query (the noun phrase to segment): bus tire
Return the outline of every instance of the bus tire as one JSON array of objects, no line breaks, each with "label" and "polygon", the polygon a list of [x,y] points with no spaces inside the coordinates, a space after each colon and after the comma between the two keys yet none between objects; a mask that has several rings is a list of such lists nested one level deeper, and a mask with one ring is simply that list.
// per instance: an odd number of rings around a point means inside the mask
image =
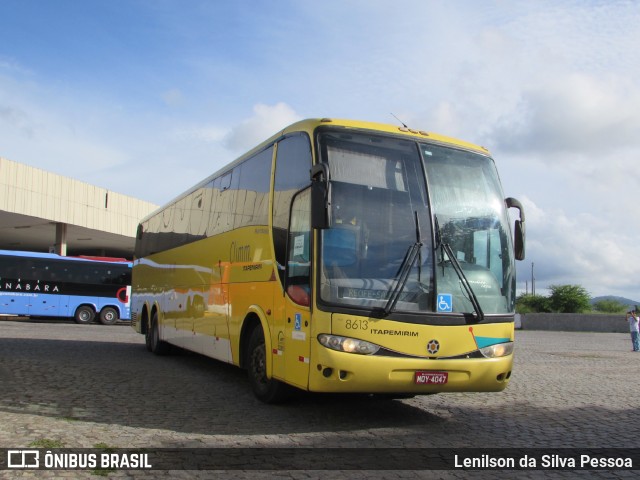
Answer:
[{"label": "bus tire", "polygon": [[268,379],[266,373],[266,351],[264,335],[262,328],[258,326],[253,329],[249,340],[246,365],[250,384],[255,395],[258,399],[266,403],[278,403],[287,399],[291,393],[291,387],[275,379]]},{"label": "bus tire", "polygon": [[81,324],[88,324],[93,322],[95,318],[95,312],[91,306],[85,305],[80,305],[76,310],[74,315],[74,319],[76,323]]},{"label": "bus tire", "polygon": [[154,312],[151,325],[150,340],[151,351],[157,355],[168,355],[171,351],[171,345],[161,340],[159,335],[158,320],[157,313]]},{"label": "bus tire", "polygon": [[146,349],[150,352],[152,352],[152,335],[151,326],[146,318],[144,321],[145,323],[144,327],[145,326],[146,327],[144,332],[145,338],[145,343]]},{"label": "bus tire", "polygon": [[106,307],[101,310],[99,318],[101,323],[104,325],[112,325],[116,323],[119,317],[117,310],[111,307]]}]

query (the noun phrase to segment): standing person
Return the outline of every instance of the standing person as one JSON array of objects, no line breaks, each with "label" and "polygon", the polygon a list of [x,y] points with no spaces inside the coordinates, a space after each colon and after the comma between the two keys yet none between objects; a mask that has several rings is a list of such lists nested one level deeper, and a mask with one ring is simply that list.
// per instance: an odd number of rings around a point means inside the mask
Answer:
[{"label": "standing person", "polygon": [[629,321],[632,343],[634,352],[640,352],[640,328],[639,326],[640,320],[639,316],[638,318],[637,305],[633,310],[627,313],[627,320]]}]

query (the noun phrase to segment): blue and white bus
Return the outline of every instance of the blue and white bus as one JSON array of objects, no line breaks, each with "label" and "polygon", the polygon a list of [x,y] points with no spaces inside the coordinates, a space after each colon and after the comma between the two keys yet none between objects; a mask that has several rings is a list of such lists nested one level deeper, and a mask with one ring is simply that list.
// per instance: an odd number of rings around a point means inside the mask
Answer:
[{"label": "blue and white bus", "polygon": [[131,263],[126,260],[103,257],[65,257],[54,254],[0,250],[0,314],[26,316],[53,317],[69,317],[81,324],[92,323],[97,317],[102,324],[109,325],[121,320],[130,321]]}]

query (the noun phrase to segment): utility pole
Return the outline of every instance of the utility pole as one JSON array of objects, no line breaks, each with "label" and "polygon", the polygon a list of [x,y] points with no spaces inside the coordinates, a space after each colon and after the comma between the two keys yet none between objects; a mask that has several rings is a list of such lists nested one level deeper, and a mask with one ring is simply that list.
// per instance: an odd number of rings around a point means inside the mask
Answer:
[{"label": "utility pole", "polygon": [[531,275],[532,291],[532,295],[536,296],[535,295],[535,285],[534,266],[534,262],[532,262],[531,265]]}]

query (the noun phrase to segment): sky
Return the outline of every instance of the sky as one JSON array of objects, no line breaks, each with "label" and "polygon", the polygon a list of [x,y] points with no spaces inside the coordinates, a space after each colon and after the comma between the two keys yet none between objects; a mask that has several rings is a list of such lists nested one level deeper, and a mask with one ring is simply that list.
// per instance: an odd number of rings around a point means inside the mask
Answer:
[{"label": "sky", "polygon": [[592,296],[617,295],[640,300],[640,243],[637,232],[640,225],[640,7],[637,1],[375,0],[0,0],[0,156],[161,205],[292,122],[309,117],[336,117],[399,124],[394,115],[413,128],[450,135],[487,147],[496,161],[505,194],[524,203],[527,234],[527,258],[518,264],[518,289],[522,294],[535,276],[536,294],[546,294],[550,285],[581,284]]}]

